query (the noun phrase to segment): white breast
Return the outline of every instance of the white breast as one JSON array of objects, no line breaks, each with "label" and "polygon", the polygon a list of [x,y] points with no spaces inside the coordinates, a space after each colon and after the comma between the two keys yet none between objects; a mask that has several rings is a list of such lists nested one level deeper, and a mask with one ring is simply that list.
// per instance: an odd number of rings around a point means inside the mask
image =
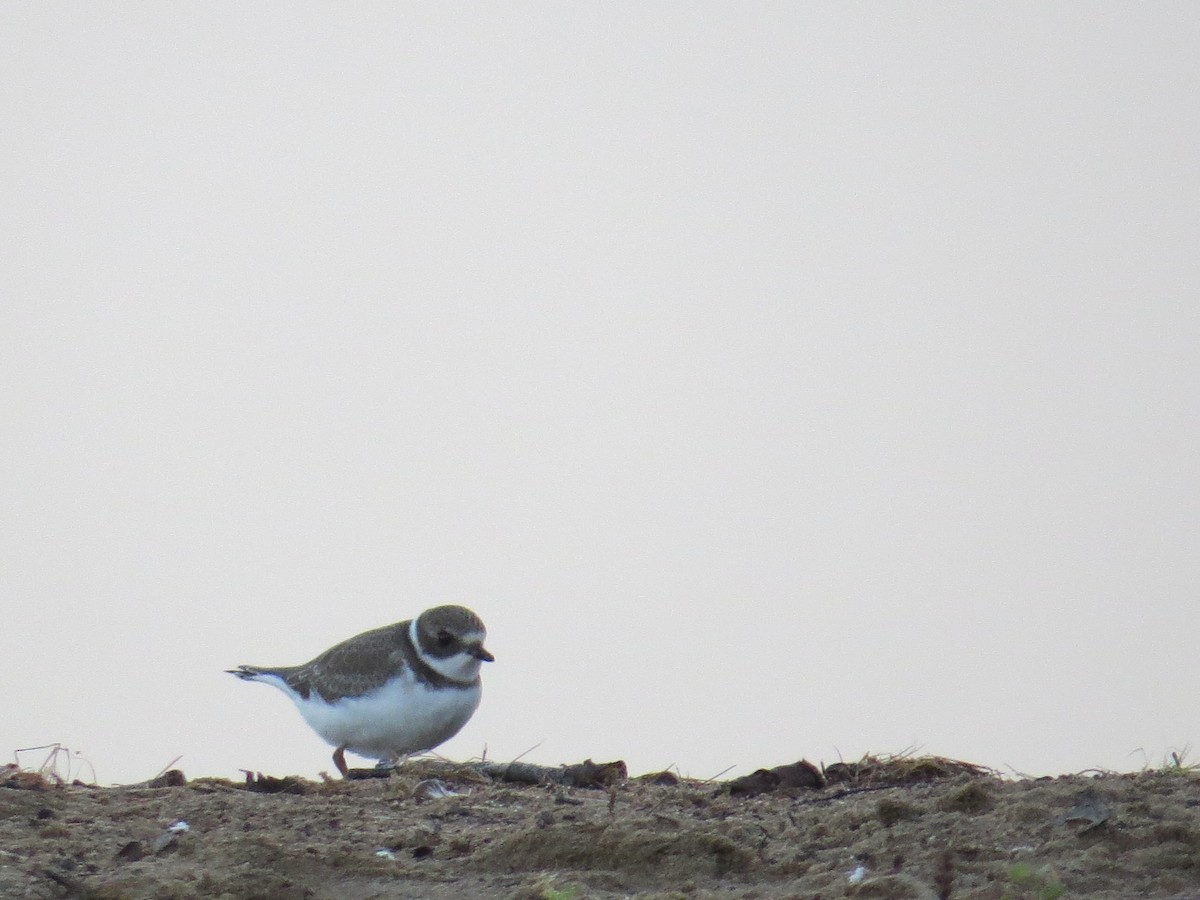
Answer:
[{"label": "white breast", "polygon": [[343,747],[362,756],[384,760],[432,749],[456,734],[469,719],[480,703],[481,685],[458,688],[437,688],[419,682],[408,671],[375,691],[358,698],[343,698],[332,704],[326,703],[313,693],[307,701],[292,695],[301,713],[310,726],[334,747]]}]

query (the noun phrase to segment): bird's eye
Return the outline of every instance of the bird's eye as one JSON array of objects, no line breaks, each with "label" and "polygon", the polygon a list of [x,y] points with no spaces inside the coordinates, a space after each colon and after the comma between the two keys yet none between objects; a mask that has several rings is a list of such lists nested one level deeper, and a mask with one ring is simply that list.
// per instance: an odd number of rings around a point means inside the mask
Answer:
[{"label": "bird's eye", "polygon": [[453,635],[448,632],[443,630],[438,633],[437,640],[438,645],[442,647],[449,647],[454,641]]}]

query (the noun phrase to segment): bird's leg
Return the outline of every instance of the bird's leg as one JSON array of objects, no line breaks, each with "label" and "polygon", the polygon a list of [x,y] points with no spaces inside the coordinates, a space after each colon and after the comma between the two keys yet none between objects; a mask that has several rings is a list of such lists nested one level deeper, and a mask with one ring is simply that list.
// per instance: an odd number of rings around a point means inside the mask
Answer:
[{"label": "bird's leg", "polygon": [[377,771],[385,771],[389,772],[393,771],[397,768],[399,761],[399,757],[394,754],[378,759],[375,767]]},{"label": "bird's leg", "polygon": [[348,768],[345,760],[344,753],[346,748],[340,745],[333,754],[332,759],[337,769],[343,778],[348,778]]}]

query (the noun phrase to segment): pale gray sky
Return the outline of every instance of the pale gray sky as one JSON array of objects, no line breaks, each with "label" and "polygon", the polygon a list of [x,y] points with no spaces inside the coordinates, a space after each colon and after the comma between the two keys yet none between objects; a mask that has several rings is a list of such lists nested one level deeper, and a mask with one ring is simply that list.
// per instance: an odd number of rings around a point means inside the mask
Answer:
[{"label": "pale gray sky", "polygon": [[475,607],[492,632],[482,709],[443,752],[549,762],[625,758],[636,772],[675,764],[692,776],[911,747],[1038,775],[1098,766],[1132,770],[1200,739],[1194,676],[1200,609],[1200,177],[1200,6],[1184,3],[832,4],[7,4],[0,8],[0,342],[0,690],[0,752],[58,740],[83,753],[105,782],[146,778],[178,756],[188,775],[329,770],[328,751],[281,694],[222,674],[231,665],[299,663],[344,637],[448,601]]}]

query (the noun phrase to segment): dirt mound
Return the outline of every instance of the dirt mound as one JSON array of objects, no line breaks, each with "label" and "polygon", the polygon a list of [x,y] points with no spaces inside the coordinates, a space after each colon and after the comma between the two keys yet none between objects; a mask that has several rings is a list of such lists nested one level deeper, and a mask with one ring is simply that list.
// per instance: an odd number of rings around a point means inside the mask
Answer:
[{"label": "dirt mound", "polygon": [[506,780],[481,766],[415,761],[390,778],[323,782],[255,775],[238,782],[173,776],[159,786],[94,787],[62,784],[37,773],[0,770],[0,897],[145,898],[279,898],[520,898],[524,900],[577,900],[633,896],[669,898],[1017,898],[1200,898],[1200,778],[1183,768],[1129,775],[1101,774],[1009,781],[984,768],[933,757],[897,757],[821,768],[801,763],[753,774],[755,789],[686,780],[670,773],[618,780],[606,763],[575,771],[607,773],[604,787],[574,787],[568,779]]}]

